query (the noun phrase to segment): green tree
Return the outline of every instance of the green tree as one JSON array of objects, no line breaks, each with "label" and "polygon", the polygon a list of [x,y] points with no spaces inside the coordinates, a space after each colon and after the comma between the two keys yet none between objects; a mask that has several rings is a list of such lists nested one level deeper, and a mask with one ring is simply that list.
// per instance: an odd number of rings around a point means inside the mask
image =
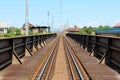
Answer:
[{"label": "green tree", "polygon": [[16,35],[21,35],[20,29],[16,28],[15,34],[16,33],[15,35],[18,36]]},{"label": "green tree", "polygon": [[104,26],[100,25],[99,27],[88,26],[90,27],[85,26],[82,28],[80,30],[79,34],[90,34],[95,33],[95,30],[103,30],[111,28],[109,25],[106,25]]},{"label": "green tree", "polygon": [[7,37],[12,36],[16,36],[21,35],[20,31],[21,30],[15,27],[9,27],[8,30],[7,34],[3,35]]}]

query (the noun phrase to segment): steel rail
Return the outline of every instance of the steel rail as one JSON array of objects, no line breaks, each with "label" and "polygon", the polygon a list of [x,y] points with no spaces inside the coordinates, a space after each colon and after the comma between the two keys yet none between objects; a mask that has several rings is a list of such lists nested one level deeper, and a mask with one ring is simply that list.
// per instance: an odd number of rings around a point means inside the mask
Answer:
[{"label": "steel rail", "polygon": [[[57,46],[57,41],[55,45],[55,46],[51,51],[51,52],[46,61],[41,72],[40,73],[37,80],[41,80],[44,73],[48,64],[51,57],[55,50]],[[58,39],[58,41],[59,41],[59,40]]]},{"label": "steel rail", "polygon": [[[70,48],[73,52],[79,62],[81,66],[85,72],[86,76],[90,79],[88,80],[92,80],[89,74],[82,63],[78,57],[75,53],[76,53],[71,45],[66,38],[66,42],[67,40],[69,47],[70,45]],[[83,52],[83,49],[82,50]]]},{"label": "steel rail", "polygon": [[[55,63],[55,58],[57,54],[58,46],[59,48],[59,43],[57,44],[56,45],[54,53],[51,58],[50,63],[49,69],[47,71],[47,75],[46,75],[44,80],[49,80],[50,73],[52,69],[53,65],[54,61]],[[59,41],[61,39],[58,39],[58,43]]]},{"label": "steel rail", "polygon": [[[68,52],[69,52],[74,64],[79,76],[80,80],[84,80],[83,76],[81,72],[75,59],[72,54],[72,53],[68,47],[67,45]],[[67,40],[66,42],[68,43]]]},{"label": "steel rail", "polygon": [[66,55],[66,56],[70,70],[71,74],[72,80],[75,80],[75,75],[74,74],[72,65],[70,61],[71,57],[70,59],[70,55],[67,54],[69,54],[67,50],[68,50],[67,47],[66,42],[65,44],[65,39],[63,38],[64,43],[63,41],[64,45],[64,47]]}]

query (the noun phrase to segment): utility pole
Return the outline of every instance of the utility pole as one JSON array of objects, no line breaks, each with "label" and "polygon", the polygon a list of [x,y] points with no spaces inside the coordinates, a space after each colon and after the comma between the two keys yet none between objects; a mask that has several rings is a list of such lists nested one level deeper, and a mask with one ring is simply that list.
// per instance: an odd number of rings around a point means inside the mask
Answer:
[{"label": "utility pole", "polygon": [[68,20],[67,22],[67,29],[69,27]]},{"label": "utility pole", "polygon": [[49,10],[47,14],[48,16],[48,22],[47,23],[49,28],[49,18],[50,14]]},{"label": "utility pole", "polygon": [[26,37],[28,34],[28,0],[26,0]]},{"label": "utility pole", "polygon": [[63,4],[62,0],[60,0],[60,23],[61,31],[63,29],[62,26],[62,2]]},{"label": "utility pole", "polygon": [[48,23],[47,21],[48,29],[48,34],[49,32],[49,26],[50,28],[49,23],[49,17],[50,13],[49,10],[47,14],[48,16]]},{"label": "utility pole", "polygon": [[54,16],[52,14],[52,28],[54,25],[54,18],[53,20]]},{"label": "utility pole", "polygon": [[62,0],[60,0],[60,23],[62,23]]}]

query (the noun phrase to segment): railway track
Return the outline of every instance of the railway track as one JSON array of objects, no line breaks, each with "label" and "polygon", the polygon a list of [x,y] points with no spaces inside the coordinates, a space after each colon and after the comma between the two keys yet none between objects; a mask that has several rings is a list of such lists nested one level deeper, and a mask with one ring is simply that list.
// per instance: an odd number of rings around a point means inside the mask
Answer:
[{"label": "railway track", "polygon": [[54,45],[51,50],[49,55],[46,60],[42,68],[38,74],[40,74],[36,77],[38,78],[34,80],[49,80],[51,75],[51,71],[53,70],[54,61],[55,63],[56,54],[59,44],[59,38],[61,37],[58,37]]},{"label": "railway track", "polygon": [[[63,37],[65,47],[66,55],[68,59],[70,70],[72,78],[72,80],[90,80],[89,76],[88,76],[83,67],[81,63],[78,59],[74,51],[69,43],[66,38],[67,37]],[[71,62],[70,63],[70,61],[71,61]]]},{"label": "railway track", "polygon": [[[38,74],[37,72],[37,79],[33,79],[36,80],[53,80],[51,79],[55,80],[53,79],[53,75],[55,75],[55,68],[56,70],[55,65],[55,61],[57,64],[56,60],[57,52],[58,52],[59,44],[62,44],[63,44],[64,48],[65,56],[64,56],[66,60],[67,69],[68,71],[67,70],[69,77],[69,79],[67,80],[90,80],[86,73],[81,65],[74,52],[72,48],[65,37],[61,36],[61,37],[58,37],[55,43],[55,44],[51,50],[50,53],[41,69],[40,70]],[[60,43],[60,38],[62,38],[63,42],[62,40],[62,43]],[[61,65],[63,64],[58,64]],[[60,57],[59,55],[58,57]]]},{"label": "railway track", "polygon": [[[36,66],[38,68],[35,68],[33,72],[31,72],[33,73],[27,76],[30,76],[26,79],[28,80],[39,80],[43,79],[44,80],[43,77],[48,64],[49,63],[51,62],[48,62],[52,59],[50,58],[53,57],[53,54],[56,50],[55,51],[56,45],[59,41],[59,38],[55,38],[54,42],[55,40],[54,44],[51,45],[53,46],[50,46],[49,50],[46,50],[46,54],[47,53],[42,59],[41,63]],[[46,80],[47,80],[47,79],[46,78]]]}]

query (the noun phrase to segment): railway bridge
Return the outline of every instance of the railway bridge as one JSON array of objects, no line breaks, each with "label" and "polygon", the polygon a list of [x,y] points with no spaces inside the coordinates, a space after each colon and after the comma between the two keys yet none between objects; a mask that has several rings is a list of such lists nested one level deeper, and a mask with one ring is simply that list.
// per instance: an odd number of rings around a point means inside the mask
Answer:
[{"label": "railway bridge", "polygon": [[68,33],[68,34],[57,35],[56,33],[51,33],[53,34],[44,34],[40,35],[24,36],[16,37],[4,38],[0,39],[0,80],[120,80],[120,38],[118,37],[91,35],[84,35]]}]

